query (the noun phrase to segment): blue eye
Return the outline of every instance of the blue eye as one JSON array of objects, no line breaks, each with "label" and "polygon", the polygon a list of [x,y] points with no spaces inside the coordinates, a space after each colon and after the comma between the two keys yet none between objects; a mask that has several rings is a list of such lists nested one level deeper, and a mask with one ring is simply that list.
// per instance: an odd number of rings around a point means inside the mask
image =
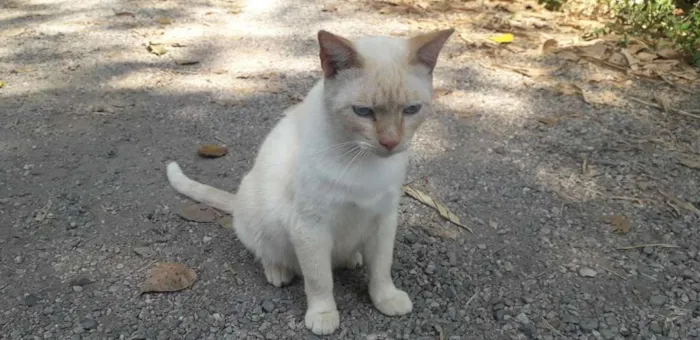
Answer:
[{"label": "blue eye", "polygon": [[356,114],[363,117],[370,116],[374,113],[372,109],[368,107],[353,106],[352,108],[355,114]]},{"label": "blue eye", "polygon": [[409,115],[414,114],[420,111],[421,107],[421,105],[419,104],[413,104],[415,105],[410,105],[405,107],[403,111],[403,113]]}]

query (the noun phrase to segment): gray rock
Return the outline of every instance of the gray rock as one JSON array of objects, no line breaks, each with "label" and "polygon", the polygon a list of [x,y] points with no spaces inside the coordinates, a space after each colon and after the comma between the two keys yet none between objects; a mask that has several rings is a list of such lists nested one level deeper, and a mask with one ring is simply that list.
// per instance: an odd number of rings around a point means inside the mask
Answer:
[{"label": "gray rock", "polygon": [[152,257],[154,254],[154,250],[149,247],[135,247],[134,249],[133,247],[133,252],[142,257],[147,258]]},{"label": "gray rock", "polygon": [[36,296],[32,294],[29,294],[24,297],[24,302],[26,306],[31,307],[35,306],[38,302],[39,300]]},{"label": "gray rock", "polygon": [[597,274],[598,273],[594,270],[590,268],[586,267],[583,267],[579,269],[579,275],[583,277],[595,277]]},{"label": "gray rock", "polygon": [[80,324],[83,329],[88,330],[96,328],[98,324],[97,323],[94,319],[90,318],[83,318],[85,319],[81,320]]},{"label": "gray rock", "polygon": [[667,299],[665,296],[659,295],[654,295],[650,297],[649,301],[652,306],[658,307],[662,306],[666,303]]},{"label": "gray rock", "polygon": [[270,300],[265,300],[262,304],[262,309],[267,313],[271,313],[275,308],[275,304]]},{"label": "gray rock", "polygon": [[530,323],[530,320],[525,313],[519,313],[515,318],[519,323],[524,324]]},{"label": "gray rock", "polygon": [[74,286],[72,287],[73,291],[78,293],[83,291],[83,287],[81,286]]}]

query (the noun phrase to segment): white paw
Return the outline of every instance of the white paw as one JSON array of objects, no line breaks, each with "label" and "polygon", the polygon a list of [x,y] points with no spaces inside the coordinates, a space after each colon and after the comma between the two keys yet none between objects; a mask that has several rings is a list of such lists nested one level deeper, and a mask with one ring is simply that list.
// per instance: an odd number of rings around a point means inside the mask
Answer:
[{"label": "white paw", "polygon": [[305,326],[315,334],[318,335],[327,335],[333,333],[339,326],[339,314],[337,310],[323,311],[317,311],[307,310],[305,317]]},{"label": "white paw", "polygon": [[276,287],[280,287],[284,285],[288,284],[292,281],[293,277],[293,273],[287,268],[282,266],[276,265],[264,265],[264,271],[268,282]]},{"label": "white paw", "polygon": [[375,307],[382,313],[388,316],[397,316],[407,314],[412,311],[412,303],[407,293],[401,290],[393,288],[371,297],[371,299]]},{"label": "white paw", "polygon": [[355,269],[363,266],[363,257],[361,253],[360,252],[356,252],[347,262],[346,264],[346,268],[351,269]]}]

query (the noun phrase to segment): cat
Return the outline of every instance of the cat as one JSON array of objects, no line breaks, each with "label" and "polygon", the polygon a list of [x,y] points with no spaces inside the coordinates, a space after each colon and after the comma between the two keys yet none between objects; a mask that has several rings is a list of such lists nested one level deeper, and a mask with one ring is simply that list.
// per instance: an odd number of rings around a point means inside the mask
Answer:
[{"label": "cat", "polygon": [[390,273],[398,215],[398,205],[409,159],[408,150],[416,130],[430,114],[433,93],[432,76],[440,52],[454,30],[450,28],[407,38],[367,36],[352,41],[324,30],[318,31],[319,55],[324,77],[316,83],[301,103],[289,109],[265,139],[252,168],[243,178],[236,195],[190,180],[175,161],[167,164],[167,176],[170,183],[179,193],[234,215],[234,229],[241,242],[261,261],[267,281],[277,287],[290,283],[295,274],[303,277],[307,303],[305,326],[317,335],[332,334],[339,326],[339,315],[333,293],[332,269],[340,267],[355,268],[364,264],[368,272],[370,297],[373,304],[381,313],[390,316],[409,314],[413,307],[409,294],[395,287]]}]

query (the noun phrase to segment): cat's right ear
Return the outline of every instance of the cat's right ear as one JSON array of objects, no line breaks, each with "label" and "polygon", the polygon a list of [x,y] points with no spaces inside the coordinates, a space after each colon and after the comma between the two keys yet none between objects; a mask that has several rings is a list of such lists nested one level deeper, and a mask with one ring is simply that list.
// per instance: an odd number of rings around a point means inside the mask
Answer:
[{"label": "cat's right ear", "polygon": [[320,47],[320,58],[323,71],[326,78],[332,78],[342,70],[358,67],[360,66],[359,56],[353,47],[352,43],[348,40],[344,38],[321,29],[318,33],[318,39]]}]

